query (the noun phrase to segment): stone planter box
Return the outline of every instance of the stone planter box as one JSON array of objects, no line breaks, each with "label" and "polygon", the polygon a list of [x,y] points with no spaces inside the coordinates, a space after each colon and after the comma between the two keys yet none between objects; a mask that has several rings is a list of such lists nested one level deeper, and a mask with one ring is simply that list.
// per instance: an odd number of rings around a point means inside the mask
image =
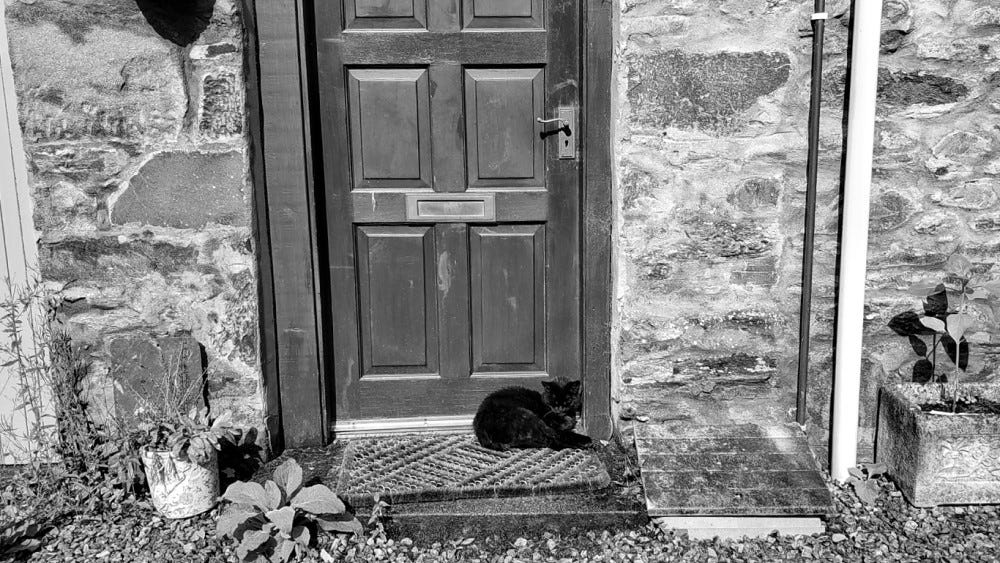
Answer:
[{"label": "stone planter box", "polygon": [[[985,504],[1000,503],[1000,415],[939,415],[921,412],[918,404],[939,402],[941,385],[926,385],[906,383],[882,388],[879,406],[876,460],[887,465],[889,473],[910,503],[921,508],[946,504]],[[1000,402],[1000,384],[960,384],[960,397],[978,396]]]}]

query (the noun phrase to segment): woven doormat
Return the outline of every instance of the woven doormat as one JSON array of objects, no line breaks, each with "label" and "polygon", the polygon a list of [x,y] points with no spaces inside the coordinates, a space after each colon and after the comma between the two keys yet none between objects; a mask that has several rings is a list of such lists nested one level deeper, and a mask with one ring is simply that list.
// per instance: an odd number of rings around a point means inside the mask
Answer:
[{"label": "woven doormat", "polygon": [[414,435],[353,440],[347,445],[338,481],[337,493],[356,506],[370,505],[374,494],[380,494],[382,499],[397,503],[489,497],[527,496],[542,493],[570,492],[603,488],[611,482],[608,472],[594,452],[583,450],[524,449],[499,452],[481,447],[472,435]]}]

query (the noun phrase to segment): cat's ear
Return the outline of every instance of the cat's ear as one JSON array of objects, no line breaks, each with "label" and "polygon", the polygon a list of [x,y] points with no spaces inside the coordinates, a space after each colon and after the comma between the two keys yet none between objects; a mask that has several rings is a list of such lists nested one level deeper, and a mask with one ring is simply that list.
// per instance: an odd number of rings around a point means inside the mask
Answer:
[{"label": "cat's ear", "polygon": [[581,387],[581,383],[578,379],[567,383],[565,387],[566,392],[572,394],[579,393]]},{"label": "cat's ear", "polygon": [[555,384],[554,382],[546,381],[542,381],[541,384],[544,390],[551,393]]}]

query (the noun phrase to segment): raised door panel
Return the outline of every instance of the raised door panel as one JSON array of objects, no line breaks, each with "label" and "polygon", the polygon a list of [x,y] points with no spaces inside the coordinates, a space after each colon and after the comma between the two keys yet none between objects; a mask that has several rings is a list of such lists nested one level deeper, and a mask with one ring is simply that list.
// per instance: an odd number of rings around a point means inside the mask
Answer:
[{"label": "raised door panel", "polygon": [[344,11],[347,29],[365,29],[422,28],[426,26],[426,0],[344,0]]},{"label": "raised door panel", "polygon": [[437,288],[435,283],[434,234],[430,227],[365,226],[358,228],[358,280],[360,292],[360,319],[362,342],[363,379],[379,376],[436,376],[438,372],[438,324]]},{"label": "raised door panel", "polygon": [[537,119],[543,115],[543,70],[535,68],[516,68],[512,69],[467,69],[466,74],[466,130],[469,183],[472,187],[538,187],[544,186],[543,145],[540,136],[541,129]]},{"label": "raised door panel", "polygon": [[355,188],[428,188],[431,180],[431,152],[427,71],[423,69],[350,69],[348,73],[349,107],[351,126],[351,148],[353,164],[354,184]]},{"label": "raised door panel", "polygon": [[463,0],[464,26],[468,28],[542,28],[544,19],[543,14],[543,0]]},{"label": "raised door panel", "polygon": [[473,373],[520,372],[540,372],[545,370],[545,228],[541,225],[510,225],[472,228],[470,232],[473,368]]}]

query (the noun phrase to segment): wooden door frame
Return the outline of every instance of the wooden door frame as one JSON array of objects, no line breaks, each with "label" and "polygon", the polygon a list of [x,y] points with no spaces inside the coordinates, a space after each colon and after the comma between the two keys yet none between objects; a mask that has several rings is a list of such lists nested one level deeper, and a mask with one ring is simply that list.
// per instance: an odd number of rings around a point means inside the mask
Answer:
[{"label": "wooden door frame", "polygon": [[[319,261],[318,217],[314,197],[317,175],[313,155],[314,139],[310,117],[316,105],[309,70],[315,49],[309,36],[311,0],[243,0],[247,39],[247,99],[259,279],[261,354],[265,419],[271,450],[324,444],[329,440],[327,408],[328,387],[324,372],[324,322]],[[611,284],[612,184],[611,122],[613,1],[583,0],[581,127],[583,138],[581,297],[584,405],[583,428],[594,437],[607,438],[611,433]]]}]

